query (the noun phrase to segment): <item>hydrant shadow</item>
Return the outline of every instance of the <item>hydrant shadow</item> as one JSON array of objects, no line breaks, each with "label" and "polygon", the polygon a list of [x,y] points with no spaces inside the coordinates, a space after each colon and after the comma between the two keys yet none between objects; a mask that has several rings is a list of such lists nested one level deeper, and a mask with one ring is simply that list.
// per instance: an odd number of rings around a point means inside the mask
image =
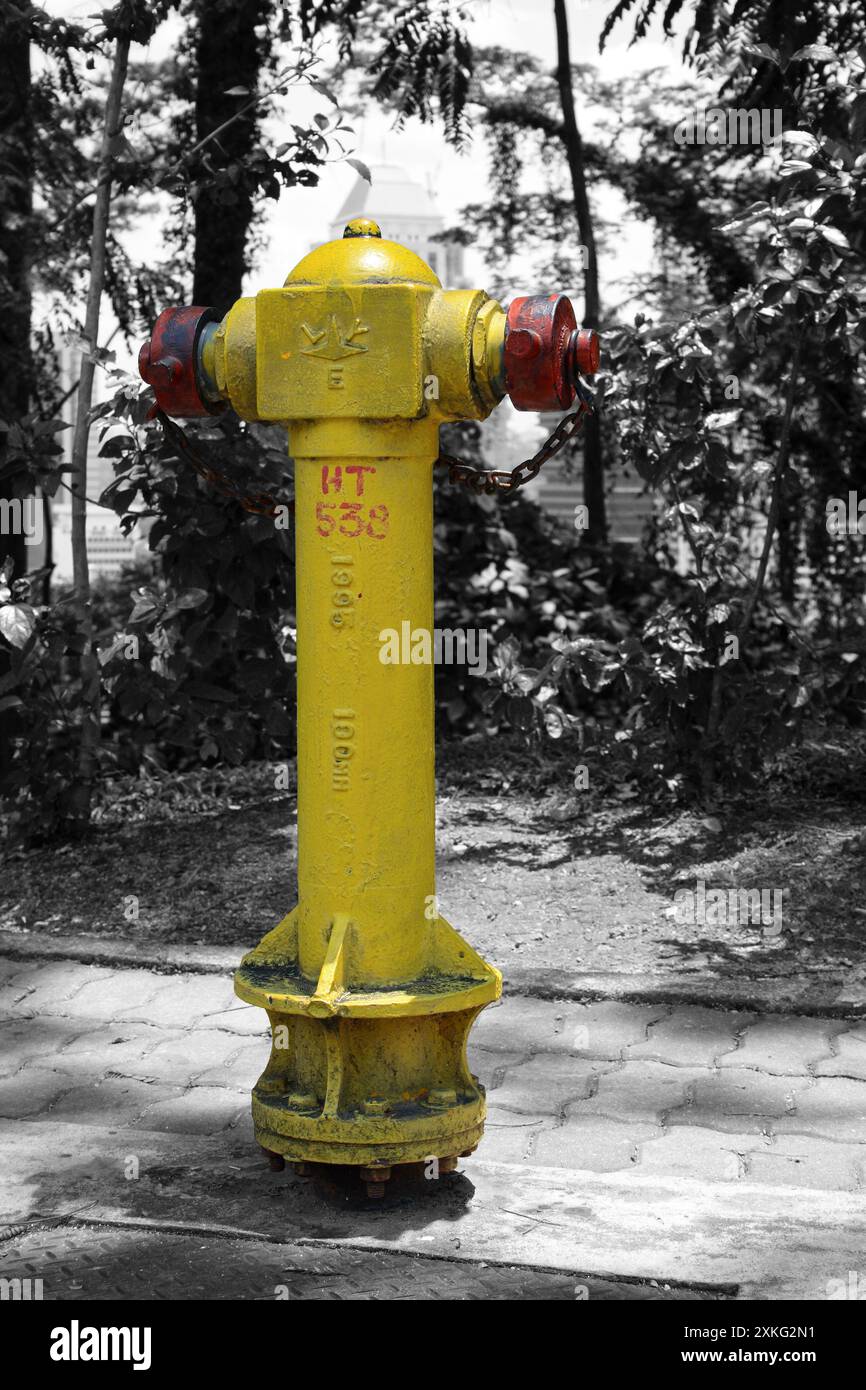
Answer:
[{"label": "hydrant shadow", "polygon": [[[312,1234],[310,1216],[313,1208],[319,1205],[327,1210],[326,1224],[317,1234],[332,1238],[358,1233],[359,1225],[368,1230],[375,1228],[382,1235],[423,1228],[435,1222],[459,1220],[465,1213],[475,1194],[475,1185],[465,1173],[457,1171],[436,1175],[432,1163],[395,1165],[382,1197],[372,1198],[368,1196],[357,1169],[340,1165],[315,1165],[310,1174],[301,1178],[291,1174],[291,1192],[298,1205],[309,1203],[304,1224],[305,1234]],[[341,1228],[333,1218],[340,1213],[351,1214],[351,1221]]]}]

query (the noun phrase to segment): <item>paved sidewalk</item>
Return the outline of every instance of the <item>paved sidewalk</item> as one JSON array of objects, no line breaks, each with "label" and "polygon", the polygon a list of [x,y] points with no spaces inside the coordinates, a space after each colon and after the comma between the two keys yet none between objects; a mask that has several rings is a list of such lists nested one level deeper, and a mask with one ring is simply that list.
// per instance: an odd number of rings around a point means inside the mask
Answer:
[{"label": "paved sidewalk", "polygon": [[[811,1223],[824,1254],[810,1274],[812,1291],[864,1264],[866,1157],[866,1023],[844,1019],[721,1011],[691,1006],[556,1002],[513,997],[484,1011],[472,1034],[471,1063],[488,1090],[489,1117],[484,1142],[464,1173],[493,1203],[518,1202],[520,1217],[544,1225],[524,1204],[528,1193],[563,1193],[559,1204],[590,1199],[634,1226],[639,1207],[649,1228],[630,1232],[633,1263],[619,1249],[614,1221],[600,1263],[584,1262],[581,1249],[556,1246],[552,1266],[697,1283],[718,1267],[717,1288],[736,1286],[738,1212],[756,1244],[746,1283],[759,1277],[757,1253],[766,1247],[768,1279],[777,1253],[755,1235],[755,1217],[785,1219]],[[208,1155],[228,1173],[236,1217],[242,1209],[255,1167],[248,1094],[268,1055],[264,1014],[237,1001],[226,978],[57,961],[1,961],[0,970],[0,1104],[6,1177],[0,1221],[16,1222],[82,1207],[112,1219],[225,1221],[203,1178]],[[660,1194],[695,1224],[693,1253],[685,1257],[651,1214]],[[492,1235],[472,1230],[465,1246],[491,1253]],[[148,1182],[133,1182],[121,1170],[124,1155],[139,1164]],[[536,1229],[527,1259],[548,1263]],[[847,1254],[834,1256],[830,1228],[845,1235]],[[503,1237],[503,1261],[529,1245]],[[343,1212],[329,1235],[353,1237]],[[651,1234],[656,1243],[658,1268],[648,1267]]]},{"label": "paved sidewalk", "polygon": [[643,1283],[616,1282],[556,1271],[429,1258],[378,1250],[357,1250],[297,1244],[171,1234],[163,1231],[64,1227],[23,1233],[0,1250],[0,1267],[6,1279],[42,1279],[41,1296],[47,1301],[238,1299],[257,1301],[440,1301],[702,1301],[709,1295]]}]

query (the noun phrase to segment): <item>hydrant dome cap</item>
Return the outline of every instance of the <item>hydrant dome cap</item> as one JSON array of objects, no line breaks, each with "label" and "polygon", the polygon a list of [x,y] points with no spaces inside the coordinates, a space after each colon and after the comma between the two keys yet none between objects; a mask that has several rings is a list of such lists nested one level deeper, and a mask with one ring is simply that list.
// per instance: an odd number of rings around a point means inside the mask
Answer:
[{"label": "hydrant dome cap", "polygon": [[286,279],[285,285],[312,284],[319,286],[331,283],[344,284],[407,283],[441,287],[439,279],[428,265],[416,253],[393,241],[370,236],[358,236],[328,242],[312,251],[299,262]]}]

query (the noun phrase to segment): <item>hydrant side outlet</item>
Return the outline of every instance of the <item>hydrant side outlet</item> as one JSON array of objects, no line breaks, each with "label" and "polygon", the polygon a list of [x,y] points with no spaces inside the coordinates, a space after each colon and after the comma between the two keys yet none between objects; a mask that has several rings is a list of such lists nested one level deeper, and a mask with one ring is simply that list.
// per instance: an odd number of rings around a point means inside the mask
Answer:
[{"label": "hydrant side outlet", "polygon": [[149,341],[142,346],[139,355],[139,372],[143,379],[154,388],[157,406],[167,414],[182,418],[191,418],[218,413],[225,409],[225,402],[214,395],[212,400],[203,394],[199,366],[199,348],[203,333],[218,317],[212,309],[200,305],[165,310],[158,318]]},{"label": "hydrant side outlet", "polygon": [[[484,1091],[467,1066],[466,1041],[477,1012],[501,993],[501,975],[470,947],[437,909],[434,872],[434,701],[432,661],[406,649],[413,633],[433,634],[432,472],[442,421],[485,418],[510,386],[516,403],[545,393],[567,398],[578,352],[574,316],[568,300],[512,319],[482,291],[444,291],[426,263],[361,218],[343,239],[318,248],[300,262],[282,287],[239,301],[203,341],[197,362],[201,397],[229,402],[243,418],[285,422],[295,466],[298,693],[298,906],[245,957],[234,979],[239,998],[266,1009],[273,1030],[270,1059],[253,1092],[253,1123],[262,1148],[297,1162],[337,1162],[386,1175],[391,1165],[459,1155],[474,1149],[483,1134]],[[397,659],[382,660],[386,634],[404,644]],[[538,331],[539,345],[518,335]]]}]

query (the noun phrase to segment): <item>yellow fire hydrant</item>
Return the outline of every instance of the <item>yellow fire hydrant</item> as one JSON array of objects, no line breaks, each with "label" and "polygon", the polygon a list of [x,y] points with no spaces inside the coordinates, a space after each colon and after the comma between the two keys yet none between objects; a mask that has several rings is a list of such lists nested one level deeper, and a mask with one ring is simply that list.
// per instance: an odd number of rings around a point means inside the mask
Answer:
[{"label": "yellow fire hydrant", "polygon": [[485,418],[507,391],[525,409],[566,407],[574,399],[577,372],[596,370],[595,336],[578,330],[569,301],[558,295],[516,300],[507,313],[481,290],[443,291],[435,274],[413,251],[381,237],[377,224],[359,218],[336,240],[307,254],[281,287],[238,300],[221,322],[201,307],[164,311],[141,355],[141,370],[168,416],[202,415],[231,405],[244,420],[284,423],[295,464],[298,703],[298,906],[244,958],[234,980],[240,998],[267,1011],[272,1031],[272,1054],[251,1098],[256,1138],[275,1162],[357,1164],[372,1196],[380,1194],[393,1165],[435,1160],[447,1172],[481,1140],[485,1110],[484,1090],[467,1065],[467,1037],[478,1012],[501,993],[501,978],[437,911],[434,856],[434,697],[432,664],[383,664],[380,635],[386,630],[433,631],[433,531],[431,478],[441,422]]}]

